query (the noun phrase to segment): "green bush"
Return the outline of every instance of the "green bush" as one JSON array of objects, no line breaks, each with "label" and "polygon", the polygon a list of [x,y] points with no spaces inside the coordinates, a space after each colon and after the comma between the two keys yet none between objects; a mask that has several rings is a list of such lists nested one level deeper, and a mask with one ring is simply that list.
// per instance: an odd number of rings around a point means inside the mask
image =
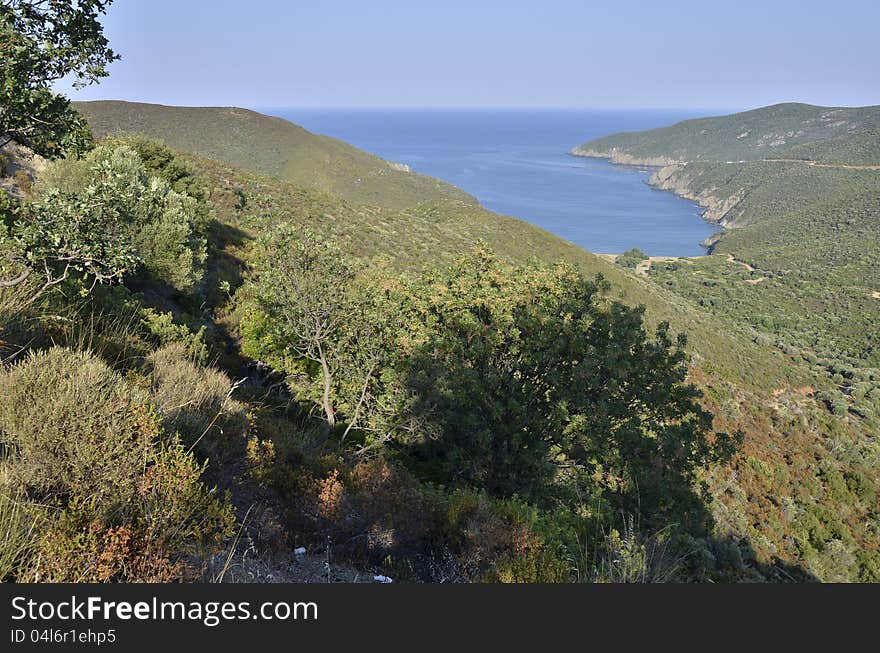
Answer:
[{"label": "green bush", "polygon": [[81,159],[56,160],[41,176],[35,188],[36,200],[25,205],[10,227],[11,246],[19,259],[31,266],[38,275],[45,275],[47,285],[54,285],[73,275],[104,284],[140,268],[181,292],[192,291],[201,281],[207,246],[196,225],[196,200],[172,190],[166,181],[150,178],[137,153],[125,146],[97,148]]},{"label": "green bush", "polygon": [[104,505],[123,505],[135,494],[138,475],[142,473],[155,439],[159,433],[145,394],[126,384],[120,376],[100,360],[88,354],[55,348],[34,354],[0,374],[0,429],[3,444],[12,451],[11,473],[23,487],[42,496],[68,496],[75,495],[97,497]]},{"label": "green bush", "polygon": [[141,324],[148,333],[150,338],[161,346],[179,343],[193,360],[199,363],[205,363],[208,357],[208,349],[204,341],[205,327],[200,327],[198,331],[193,332],[190,328],[182,324],[175,324],[172,312],[161,313],[149,308],[141,309]]},{"label": "green bush", "polygon": [[647,254],[638,248],[634,248],[627,251],[616,258],[616,263],[624,267],[634,269],[643,261],[647,260],[649,258]]},{"label": "green bush", "polygon": [[190,579],[198,574],[204,561],[233,533],[234,519],[230,506],[206,488],[201,479],[205,469],[177,439],[164,433],[147,392],[130,382],[93,355],[57,348],[33,354],[0,373],[0,437],[7,452],[8,487],[40,506],[28,545],[31,556],[18,556],[13,574],[17,580],[52,582],[166,581]]},{"label": "green bush", "polygon": [[234,385],[224,373],[216,369],[204,367],[192,359],[184,344],[174,342],[150,354],[147,360],[151,373],[153,398],[167,430],[179,432],[185,442],[192,444],[198,442],[202,452],[212,452],[218,444],[243,433],[247,426],[247,419],[244,405],[232,398]]}]

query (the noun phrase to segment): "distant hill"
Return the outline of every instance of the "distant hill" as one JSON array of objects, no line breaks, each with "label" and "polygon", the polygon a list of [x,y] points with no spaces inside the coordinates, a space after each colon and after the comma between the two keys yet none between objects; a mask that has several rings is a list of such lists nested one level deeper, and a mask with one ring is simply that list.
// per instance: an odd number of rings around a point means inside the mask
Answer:
[{"label": "distant hill", "polygon": [[95,135],[100,137],[120,133],[138,133],[161,139],[176,149],[208,157],[244,169],[292,182],[302,187],[323,191],[351,201],[368,203],[389,208],[402,208],[429,199],[452,199],[473,203],[477,201],[463,191],[437,179],[404,171],[384,160],[333,138],[314,134],[288,121],[241,108],[225,107],[177,107],[117,101],[75,102],[75,108],[86,116]]},{"label": "distant hill", "polygon": [[660,165],[700,161],[751,161],[782,158],[805,159],[831,163],[880,164],[880,106],[853,108],[822,107],[796,103],[784,103],[726,116],[688,120],[668,127],[640,132],[623,132],[590,141],[573,149],[571,154],[607,158],[620,163],[640,163]]},{"label": "distant hill", "polygon": [[834,374],[835,362],[873,370],[880,364],[875,325],[880,316],[878,265],[880,246],[880,107],[830,108],[799,104],[781,104],[732,115],[687,121],[655,130],[618,134],[588,142],[572,151],[583,156],[602,156],[621,163],[637,162],[664,164],[649,180],[652,185],[695,201],[705,209],[704,217],[726,228],[714,246],[714,252],[744,262],[754,269],[743,278],[743,266],[725,264],[721,257],[708,257],[685,267],[676,264],[655,266],[651,273],[665,286],[741,323],[749,323],[788,347],[811,349]]}]

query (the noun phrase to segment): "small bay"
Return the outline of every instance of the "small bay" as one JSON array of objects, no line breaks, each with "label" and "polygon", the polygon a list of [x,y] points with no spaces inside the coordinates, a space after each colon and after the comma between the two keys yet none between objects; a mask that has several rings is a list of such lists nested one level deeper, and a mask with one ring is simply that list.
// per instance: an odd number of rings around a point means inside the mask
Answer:
[{"label": "small bay", "polygon": [[711,113],[689,110],[501,109],[366,109],[260,108],[262,112],[288,119],[315,133],[332,136],[391,161],[408,164],[413,171],[442,179],[474,195],[486,209],[528,221],[595,253],[618,253],[637,246],[651,256],[696,256],[706,253],[700,243],[719,229],[701,219],[699,206],[666,192],[654,190],[646,184],[650,169],[615,166],[605,161],[571,156],[567,151],[586,141],[615,132],[648,129]]}]

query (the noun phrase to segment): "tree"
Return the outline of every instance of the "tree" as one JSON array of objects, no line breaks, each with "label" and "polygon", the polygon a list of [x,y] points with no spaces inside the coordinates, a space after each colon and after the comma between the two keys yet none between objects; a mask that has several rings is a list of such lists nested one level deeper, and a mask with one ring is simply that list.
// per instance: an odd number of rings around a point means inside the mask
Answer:
[{"label": "tree", "polygon": [[409,409],[425,417],[427,426],[416,440],[403,443],[415,467],[437,482],[481,487],[498,496],[518,495],[538,501],[552,493],[554,484],[574,480],[584,493],[602,496],[624,511],[653,516],[674,513],[683,520],[700,512],[692,488],[699,468],[730,453],[730,437],[712,432],[712,416],[699,406],[700,392],[688,382],[683,338],[673,343],[664,324],[650,338],[643,324],[643,310],[604,299],[607,282],[589,280],[567,267],[511,266],[499,262],[488,252],[480,251],[449,268],[429,273],[410,287],[413,308],[406,321],[410,326],[409,351],[402,352],[399,363],[405,386],[417,397]]},{"label": "tree", "polygon": [[36,200],[17,207],[6,215],[6,235],[0,233],[0,252],[4,252],[6,260],[0,259],[0,287],[16,286],[36,274],[41,278],[34,297],[76,275],[88,287],[119,281],[126,273],[141,268],[182,292],[190,291],[200,282],[205,258],[205,241],[197,231],[195,201],[170,189],[167,182],[149,177],[137,153],[125,146],[104,145],[97,148],[81,159],[65,159],[54,162],[35,185]]},{"label": "tree", "polygon": [[4,61],[0,76],[0,147],[14,140],[46,156],[54,156],[69,150],[81,151],[90,141],[88,128],[83,118],[71,108],[69,100],[51,91],[51,84],[66,77],[73,77],[75,87],[82,87],[96,82],[107,75],[106,66],[119,57],[109,48],[99,18],[113,0],[0,0],[0,57]]},{"label": "tree", "polygon": [[375,402],[379,374],[388,355],[394,311],[392,305],[383,303],[373,284],[362,279],[364,272],[332,243],[285,223],[260,240],[255,267],[256,276],[244,291],[246,307],[242,325],[244,352],[288,373],[288,386],[300,397],[313,401],[319,407],[330,430],[343,418],[347,423],[343,438],[354,428],[366,428]]}]

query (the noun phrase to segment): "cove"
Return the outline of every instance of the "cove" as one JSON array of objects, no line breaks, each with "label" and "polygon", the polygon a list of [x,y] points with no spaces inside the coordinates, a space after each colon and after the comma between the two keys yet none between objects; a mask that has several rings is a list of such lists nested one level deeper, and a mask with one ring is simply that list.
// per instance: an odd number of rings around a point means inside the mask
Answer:
[{"label": "cove", "polygon": [[332,136],[391,161],[407,164],[414,171],[442,179],[474,195],[486,209],[525,220],[596,253],[619,253],[637,246],[651,256],[697,256],[706,253],[700,243],[719,229],[703,220],[698,206],[671,193],[652,189],[646,183],[650,169],[616,166],[605,161],[571,156],[567,151],[585,141],[611,133],[654,128],[705,115],[710,112],[674,110],[500,109],[263,109],[259,111],[287,119],[315,133]]}]

